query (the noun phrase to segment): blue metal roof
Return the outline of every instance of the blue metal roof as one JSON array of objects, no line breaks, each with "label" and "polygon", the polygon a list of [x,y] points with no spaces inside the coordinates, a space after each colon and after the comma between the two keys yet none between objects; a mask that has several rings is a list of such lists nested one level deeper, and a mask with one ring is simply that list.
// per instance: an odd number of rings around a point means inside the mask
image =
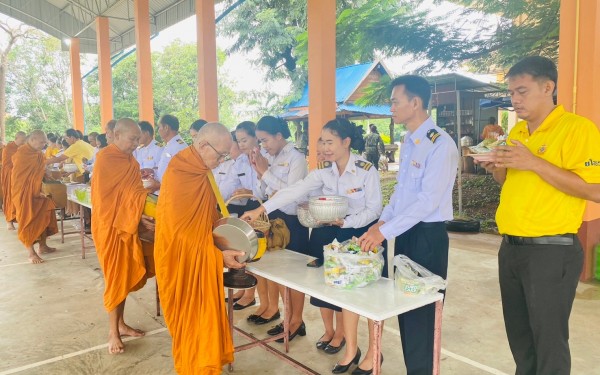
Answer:
[{"label": "blue metal roof", "polygon": [[[373,62],[355,65],[338,68],[336,70],[336,103],[344,103],[354,92],[362,81],[371,70]],[[308,94],[308,83],[304,88],[303,93],[300,99],[286,106],[288,108],[305,107],[309,105]]]},{"label": "blue metal roof", "polygon": [[345,111],[349,111],[353,112],[362,113],[366,115],[389,116],[391,116],[390,105],[382,105],[360,106],[352,104],[348,104],[342,103],[344,104],[339,104],[337,108],[337,112]]}]

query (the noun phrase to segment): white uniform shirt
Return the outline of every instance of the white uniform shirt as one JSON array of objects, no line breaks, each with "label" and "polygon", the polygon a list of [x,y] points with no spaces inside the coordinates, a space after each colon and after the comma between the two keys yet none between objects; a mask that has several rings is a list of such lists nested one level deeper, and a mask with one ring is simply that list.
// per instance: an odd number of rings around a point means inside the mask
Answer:
[{"label": "white uniform shirt", "polygon": [[241,184],[237,176],[234,166],[236,161],[232,160],[227,160],[212,170],[212,172],[215,178],[215,181],[219,189],[224,200],[225,201],[229,200],[233,194],[235,190],[241,187]]},{"label": "white uniform shirt", "polygon": [[257,173],[251,165],[248,157],[246,154],[242,154],[237,158],[234,166],[242,188],[246,189],[251,190],[253,195],[263,200],[266,198],[261,188],[261,182],[258,178]]},{"label": "white uniform shirt", "polygon": [[140,146],[134,151],[133,155],[140,165],[140,169],[152,169],[156,171],[163,151],[163,147],[159,145],[156,140],[152,140],[147,146]]},{"label": "white uniform shirt", "polygon": [[182,150],[188,147],[188,146],[178,133],[177,135],[167,142],[163,149],[158,165],[156,176],[156,180],[160,182],[163,176],[172,157]]},{"label": "white uniform shirt", "polygon": [[382,210],[382,198],[379,174],[372,164],[355,154],[351,154],[343,174],[339,173],[336,163],[328,162],[320,162],[318,168],[312,171],[307,177],[287,188],[279,191],[269,201],[264,204],[265,210],[269,213],[281,206],[297,200],[299,195],[308,193],[321,187],[323,195],[348,196],[349,209],[342,228],[363,228],[380,217]]},{"label": "white uniform shirt", "polygon": [[[306,176],[308,172],[306,160],[304,155],[295,149],[293,144],[288,142],[277,156],[265,155],[270,164],[269,169],[261,176],[262,186],[262,190],[269,198],[279,191],[287,187],[292,185]],[[297,215],[297,206],[296,201],[301,201],[301,197],[296,192],[295,199],[291,201],[287,205],[277,208],[289,215]],[[308,192],[308,190],[302,193],[305,197]]]}]

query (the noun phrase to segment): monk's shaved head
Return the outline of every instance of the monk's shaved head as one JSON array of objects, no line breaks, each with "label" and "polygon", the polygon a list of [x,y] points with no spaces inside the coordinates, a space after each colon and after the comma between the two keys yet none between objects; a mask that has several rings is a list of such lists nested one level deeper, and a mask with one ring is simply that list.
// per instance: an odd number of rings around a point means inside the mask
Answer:
[{"label": "monk's shaved head", "polygon": [[115,125],[114,132],[114,139],[113,143],[123,152],[126,153],[131,154],[137,149],[141,135],[141,130],[138,124],[133,120],[129,118],[122,118],[117,121]]},{"label": "monk's shaved head", "polygon": [[194,148],[197,150],[207,167],[214,169],[228,156],[233,141],[229,130],[222,124],[216,122],[212,122],[204,125],[198,132],[194,140]]},{"label": "monk's shaved head", "polygon": [[46,145],[48,141],[46,135],[43,131],[39,130],[33,130],[29,135],[27,139],[27,143],[33,148],[39,151],[43,150],[43,149]]}]

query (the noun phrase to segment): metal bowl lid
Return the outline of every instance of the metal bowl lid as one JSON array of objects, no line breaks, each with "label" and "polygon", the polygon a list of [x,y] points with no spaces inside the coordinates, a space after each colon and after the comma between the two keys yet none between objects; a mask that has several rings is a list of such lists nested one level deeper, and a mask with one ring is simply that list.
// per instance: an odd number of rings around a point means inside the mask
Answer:
[{"label": "metal bowl lid", "polygon": [[258,239],[255,231],[248,223],[240,219],[231,217],[225,217],[227,218],[222,218],[215,222],[213,231],[213,235],[215,244],[219,249],[224,250],[231,249],[245,252],[244,257],[237,257],[238,261],[242,263],[254,258],[258,250]]}]

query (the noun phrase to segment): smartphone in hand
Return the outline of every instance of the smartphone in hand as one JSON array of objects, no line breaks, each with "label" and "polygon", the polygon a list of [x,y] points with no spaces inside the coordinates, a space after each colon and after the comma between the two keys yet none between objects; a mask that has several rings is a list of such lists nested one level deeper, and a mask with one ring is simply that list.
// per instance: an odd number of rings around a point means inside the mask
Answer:
[{"label": "smartphone in hand", "polygon": [[323,260],[319,259],[316,259],[312,261],[308,263],[307,262],[307,267],[311,267],[316,268],[321,267],[323,264]]}]

